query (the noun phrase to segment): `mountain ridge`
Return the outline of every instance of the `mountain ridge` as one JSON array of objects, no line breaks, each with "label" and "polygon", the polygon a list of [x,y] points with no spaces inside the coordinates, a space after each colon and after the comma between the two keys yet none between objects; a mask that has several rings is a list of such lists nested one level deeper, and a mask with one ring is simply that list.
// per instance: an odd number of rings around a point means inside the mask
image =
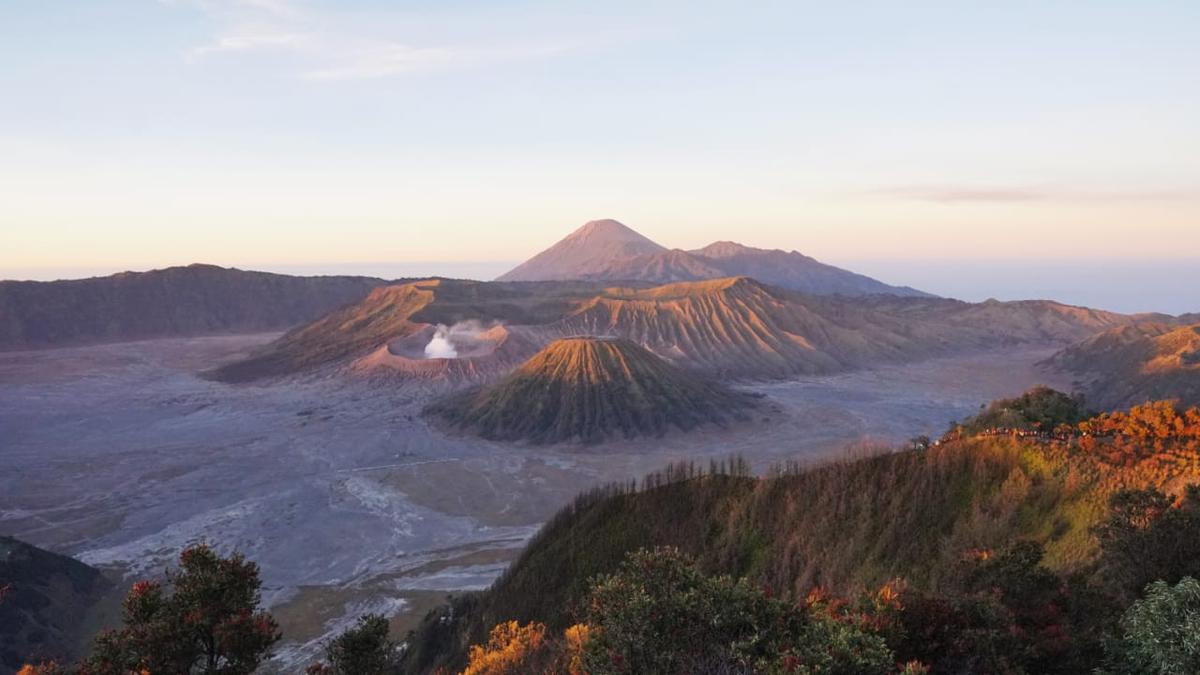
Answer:
[{"label": "mountain ridge", "polygon": [[1019,345],[1067,345],[1113,327],[1134,323],[1135,317],[1041,301],[973,304],[949,299],[887,296],[848,297],[811,295],[772,286],[747,276],[649,286],[605,286],[598,282],[473,282],[454,280],[425,280],[376,289],[366,298],[290,332],[243,361],[225,365],[216,371],[217,380],[238,381],[295,374],[325,367],[392,362],[397,376],[418,368],[431,375],[448,370],[431,364],[399,363],[398,357],[423,358],[418,335],[430,336],[436,326],[471,320],[490,327],[500,323],[515,341],[505,341],[503,357],[471,363],[459,358],[449,370],[492,376],[559,336],[586,335],[623,337],[680,366],[710,375],[747,379],[777,379],[800,375],[828,374],[888,363],[900,363],[973,350]]},{"label": "mountain ridge", "polygon": [[1148,400],[1175,399],[1186,405],[1200,405],[1200,323],[1181,326],[1172,323],[1150,322],[1114,328],[1064,349],[1049,359],[1045,364],[1078,377],[1084,392],[1092,404],[1108,409],[1126,408]]},{"label": "mountain ridge", "polygon": [[907,287],[889,285],[866,276],[823,263],[795,251],[759,249],[723,239],[696,250],[668,249],[644,237],[616,220],[590,221],[557,243],[497,278],[498,281],[529,281],[553,279],[578,279],[664,283],[748,275],[770,284],[810,293],[828,295],[859,295],[884,294],[921,297],[929,294]]},{"label": "mountain ridge", "polygon": [[272,331],[284,329],[312,320],[341,305],[354,302],[386,281],[370,277],[332,276],[302,277],[199,264],[140,272],[125,272],[103,277],[55,281],[0,281],[0,351],[77,345],[167,337]]}]

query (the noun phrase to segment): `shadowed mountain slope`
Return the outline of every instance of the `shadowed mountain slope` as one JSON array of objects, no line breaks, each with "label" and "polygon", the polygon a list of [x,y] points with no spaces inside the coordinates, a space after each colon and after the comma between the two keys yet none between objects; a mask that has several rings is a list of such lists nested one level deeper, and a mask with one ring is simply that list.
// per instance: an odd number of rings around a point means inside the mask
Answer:
[{"label": "shadowed mountain slope", "polygon": [[1149,400],[1176,399],[1186,405],[1200,405],[1200,323],[1181,327],[1162,323],[1140,323],[1107,331],[1061,351],[1050,360],[1048,364],[1079,377],[1090,404],[1108,409],[1126,408]]},{"label": "shadowed mountain slope", "polygon": [[626,339],[574,337],[553,341],[507,377],[490,386],[457,395],[430,407],[429,412],[452,426],[490,439],[542,443],[572,441],[597,442],[613,437],[662,434],[673,428],[686,431],[704,424],[722,425],[745,416],[745,411],[755,405],[751,396],[738,394],[675,367]]},{"label": "shadowed mountain slope", "polygon": [[896,298],[885,296],[872,296],[862,299],[862,305],[897,318],[916,321],[929,326],[938,325],[950,335],[965,332],[996,346],[1009,344],[1071,342],[1086,338],[1108,329],[1136,323],[1141,317],[1083,307],[1068,305],[1048,300],[1001,301],[991,299],[978,303],[939,298]]},{"label": "shadowed mountain slope", "polygon": [[371,289],[384,283],[381,279],[342,276],[302,277],[232,269],[200,264],[139,273],[127,272],[105,277],[50,282],[0,281],[0,350],[37,348],[162,337],[279,330],[309,321],[340,306],[363,298]]},{"label": "shadowed mountain slope", "polygon": [[745,246],[734,242],[721,241],[690,253],[706,263],[721,270],[721,276],[750,276],[768,284],[820,295],[863,295],[880,294],[929,297],[930,294],[908,287],[888,285],[867,276],[829,265],[795,251],[769,250]]},{"label": "shadowed mountain slope", "polygon": [[712,279],[730,276],[718,267],[688,252],[678,249],[673,249],[668,251],[643,255],[614,261],[608,264],[600,271],[584,275],[586,278],[607,281],[643,281],[656,284]]},{"label": "shadowed mountain slope", "polygon": [[113,587],[96,569],[68,557],[46,551],[5,536],[0,536],[0,601],[0,672],[15,672],[23,663],[41,660],[77,656],[75,648],[87,636],[81,634],[88,613]]}]

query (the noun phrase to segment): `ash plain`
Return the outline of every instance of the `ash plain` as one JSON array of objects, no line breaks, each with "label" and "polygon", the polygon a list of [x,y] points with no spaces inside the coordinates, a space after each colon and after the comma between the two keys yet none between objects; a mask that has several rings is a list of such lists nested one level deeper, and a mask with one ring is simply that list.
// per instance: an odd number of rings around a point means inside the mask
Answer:
[{"label": "ash plain", "polygon": [[503,570],[541,523],[583,489],[614,480],[628,480],[677,460],[745,456],[757,470],[782,461],[814,462],[839,456],[849,446],[871,442],[894,444],[921,433],[933,436],[994,398],[1016,394],[1037,383],[1070,387],[1034,365],[1053,352],[1053,347],[999,350],[821,377],[742,386],[765,395],[775,414],[738,428],[582,447],[527,447],[448,435],[426,423],[419,411],[447,386],[421,380],[312,376],[254,385],[225,385],[198,375],[275,338],[276,334],[160,340],[0,354],[0,532],[84,560],[125,581],[161,574],[187,544],[204,540],[224,551],[237,550],[261,565],[265,601],[280,620],[286,637],[273,664],[292,672],[318,654],[321,643],[369,610],[390,615],[398,631],[410,626],[448,593],[484,588]]}]

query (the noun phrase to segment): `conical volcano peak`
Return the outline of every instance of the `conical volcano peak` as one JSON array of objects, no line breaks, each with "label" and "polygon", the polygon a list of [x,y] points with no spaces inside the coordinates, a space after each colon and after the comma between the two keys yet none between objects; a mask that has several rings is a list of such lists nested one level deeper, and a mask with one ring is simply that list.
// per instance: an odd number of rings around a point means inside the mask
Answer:
[{"label": "conical volcano peak", "polygon": [[668,250],[612,218],[590,221],[547,249],[500,277],[499,281],[536,281],[574,279],[601,272],[607,269],[615,262],[639,256],[661,253]]},{"label": "conical volcano peak", "polygon": [[498,383],[459,395],[430,407],[429,411],[455,427],[490,439],[542,443],[577,441],[591,443],[618,437],[662,434],[672,428],[687,430],[709,423],[720,425],[746,417],[746,412],[758,403],[748,395],[737,393],[673,365],[630,340],[610,337],[578,336],[555,340]]},{"label": "conical volcano peak", "polygon": [[631,228],[614,219],[599,219],[587,222],[570,235],[568,235],[568,239],[574,237],[585,237],[611,239],[618,239],[632,241],[641,241],[652,242]]}]

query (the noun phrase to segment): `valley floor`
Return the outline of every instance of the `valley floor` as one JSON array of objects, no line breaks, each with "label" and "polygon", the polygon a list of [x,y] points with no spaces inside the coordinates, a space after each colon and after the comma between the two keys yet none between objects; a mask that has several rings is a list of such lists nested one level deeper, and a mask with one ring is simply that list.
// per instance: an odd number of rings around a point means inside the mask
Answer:
[{"label": "valley floor", "polygon": [[506,566],[537,526],[580,491],[598,483],[638,476],[675,460],[745,455],[758,469],[783,460],[816,461],[838,455],[848,443],[896,443],[918,434],[939,435],[950,421],[974,413],[983,402],[1017,393],[1036,383],[1067,386],[1034,367],[1054,349],[1008,350],[744,388],[766,394],[775,412],[736,429],[585,447],[519,447],[445,435],[427,424],[418,413],[442,388],[430,384],[312,378],[265,385],[230,386],[201,379],[195,373],[230,360],[276,335],[163,340],[0,355],[0,532],[130,576],[156,574],[171,564],[183,545],[200,540],[240,551],[261,565],[266,599],[282,623],[287,641],[278,660],[283,667],[305,662],[328,637],[368,610],[389,613],[401,629],[450,592],[484,587]]}]

